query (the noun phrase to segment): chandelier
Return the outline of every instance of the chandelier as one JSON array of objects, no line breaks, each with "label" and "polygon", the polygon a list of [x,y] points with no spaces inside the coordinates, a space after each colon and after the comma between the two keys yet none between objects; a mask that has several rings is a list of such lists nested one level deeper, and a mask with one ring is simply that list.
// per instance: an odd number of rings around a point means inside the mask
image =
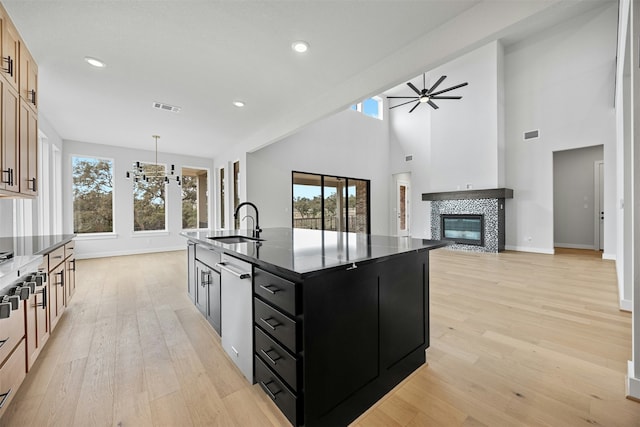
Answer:
[{"label": "chandelier", "polygon": [[145,163],[137,161],[132,164],[132,169],[126,172],[126,179],[132,179],[136,183],[141,181],[148,182],[151,180],[162,180],[168,185],[172,179],[176,181],[178,186],[182,185],[180,175],[175,175],[175,165],[171,164],[170,167],[170,171],[167,175],[164,165],[158,164],[158,150],[157,146],[160,136],[156,135],[151,135],[155,140],[155,163],[153,164]]}]

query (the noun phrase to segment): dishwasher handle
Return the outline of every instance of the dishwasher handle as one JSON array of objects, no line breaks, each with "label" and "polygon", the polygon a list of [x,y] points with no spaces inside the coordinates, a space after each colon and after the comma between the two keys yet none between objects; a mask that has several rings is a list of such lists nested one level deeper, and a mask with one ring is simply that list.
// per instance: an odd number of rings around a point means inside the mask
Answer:
[{"label": "dishwasher handle", "polygon": [[251,277],[251,272],[248,272],[238,271],[234,269],[230,268],[230,267],[227,262],[221,262],[216,264],[216,267],[229,273],[241,279],[250,279]]}]

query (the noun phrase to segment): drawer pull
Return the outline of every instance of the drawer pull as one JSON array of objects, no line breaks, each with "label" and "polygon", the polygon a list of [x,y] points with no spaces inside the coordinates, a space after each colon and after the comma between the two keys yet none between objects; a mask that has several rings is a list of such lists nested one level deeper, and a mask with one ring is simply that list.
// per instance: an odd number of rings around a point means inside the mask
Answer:
[{"label": "drawer pull", "polygon": [[273,295],[274,295],[281,290],[275,286],[276,285],[270,284],[268,285],[260,285],[260,288],[263,289]]},{"label": "drawer pull", "polygon": [[43,309],[46,309],[47,305],[47,290],[48,289],[44,288],[40,291],[35,293],[39,293],[43,295],[42,303],[38,303],[37,302],[36,307],[43,307]]},{"label": "drawer pull", "polygon": [[[2,398],[2,400],[0,402],[0,408],[1,410],[6,401],[10,395],[12,391],[12,389],[9,389],[6,393],[0,394],[0,395]],[[275,395],[274,398],[275,400]]]},{"label": "drawer pull", "polygon": [[11,338],[7,338],[3,340],[0,340],[0,349],[7,341]]},{"label": "drawer pull", "polygon": [[60,259],[63,257],[60,255],[56,256],[51,257],[54,259]]},{"label": "drawer pull", "polygon": [[[265,319],[261,317],[260,320],[265,324],[272,330],[275,331],[277,327],[281,325],[281,324],[271,317]],[[276,322],[273,324],[269,323],[270,320]]]},{"label": "drawer pull", "polygon": [[276,400],[276,395],[282,391],[283,390],[278,390],[274,392],[273,392],[269,389],[268,385],[273,383],[273,381],[268,381],[270,382],[265,383],[262,381],[260,381],[260,385],[271,398],[272,400]]},{"label": "drawer pull", "polygon": [[[282,358],[272,349],[270,349],[266,351],[264,349],[260,349],[261,353],[274,365],[278,364],[277,363],[277,359],[278,360]],[[275,359],[268,355],[269,352],[273,352],[275,353],[277,357]]]}]

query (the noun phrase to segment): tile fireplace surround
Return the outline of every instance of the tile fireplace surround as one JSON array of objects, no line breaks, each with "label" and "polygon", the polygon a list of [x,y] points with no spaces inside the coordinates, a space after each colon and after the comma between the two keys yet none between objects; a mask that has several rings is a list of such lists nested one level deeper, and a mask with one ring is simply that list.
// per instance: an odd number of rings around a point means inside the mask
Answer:
[{"label": "tile fireplace surround", "polygon": [[457,243],[448,247],[454,249],[481,252],[500,252],[504,250],[505,244],[505,199],[513,198],[513,190],[506,188],[459,191],[431,193],[422,193],[422,201],[431,201],[431,235],[433,239],[441,239],[441,221],[440,216],[444,214],[461,214],[484,215],[484,246],[479,246]]}]

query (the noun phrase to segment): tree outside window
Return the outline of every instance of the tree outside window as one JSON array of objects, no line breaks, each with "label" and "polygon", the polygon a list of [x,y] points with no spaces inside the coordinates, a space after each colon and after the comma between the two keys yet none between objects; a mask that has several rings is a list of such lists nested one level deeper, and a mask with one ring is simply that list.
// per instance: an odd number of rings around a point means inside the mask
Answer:
[{"label": "tree outside window", "polygon": [[113,160],[79,157],[72,157],[74,233],[100,233],[113,232]]},{"label": "tree outside window", "polygon": [[147,164],[142,164],[143,172],[147,177],[147,179],[139,179],[134,182],[133,194],[134,196],[134,231],[143,231],[166,230],[166,210],[165,183],[164,179],[165,169],[165,165]]}]

